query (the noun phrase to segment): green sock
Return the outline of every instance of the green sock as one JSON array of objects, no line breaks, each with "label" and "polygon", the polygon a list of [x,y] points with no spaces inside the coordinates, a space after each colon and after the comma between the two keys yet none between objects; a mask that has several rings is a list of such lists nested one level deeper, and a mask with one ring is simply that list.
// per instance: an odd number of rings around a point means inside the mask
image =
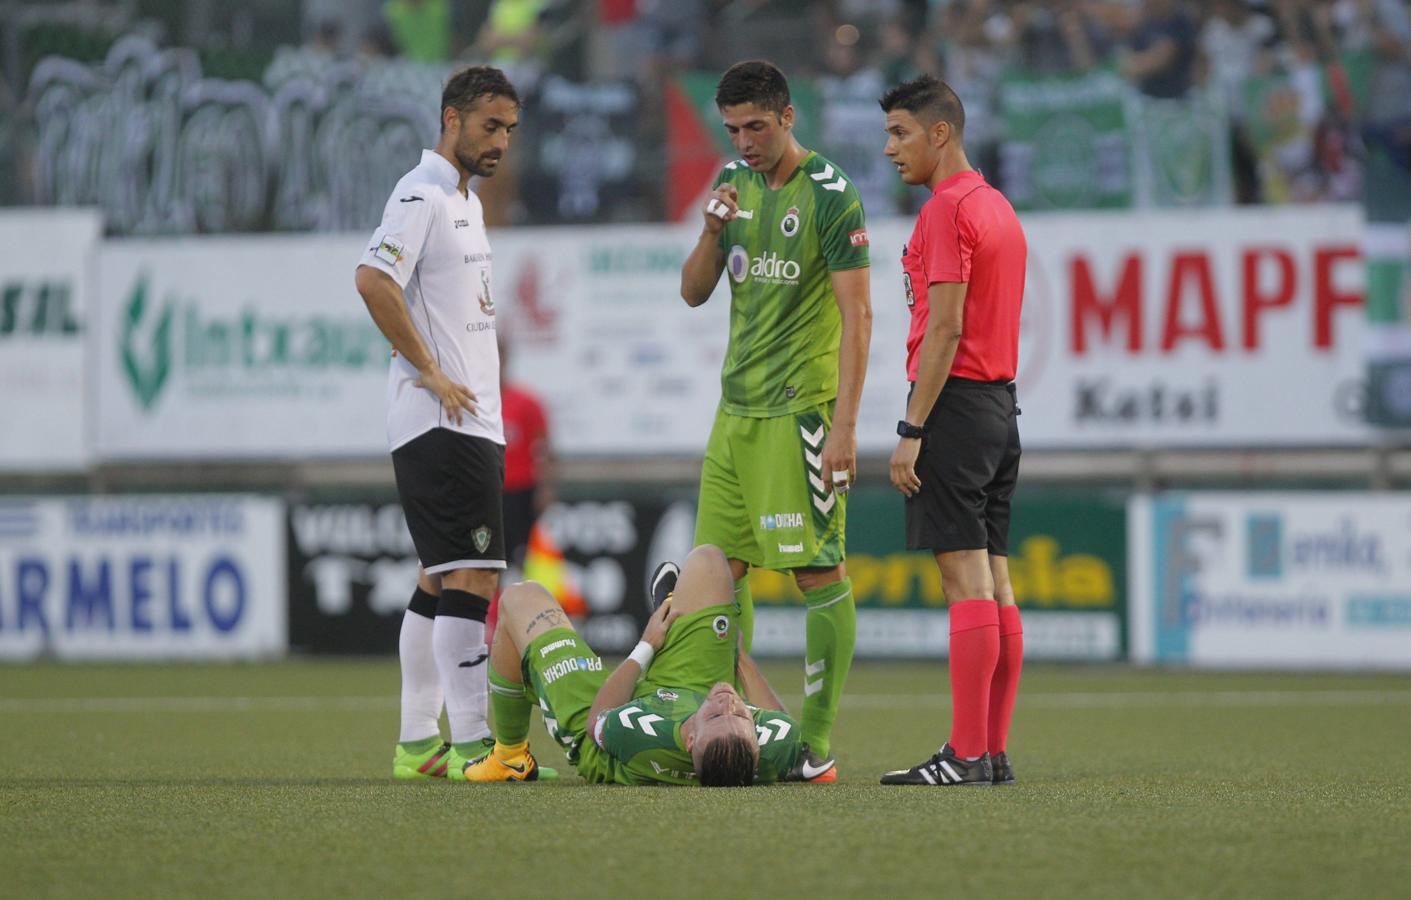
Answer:
[{"label": "green sock", "polygon": [[441,745],[442,739],[439,734],[416,741],[408,741],[400,742],[400,746],[407,752],[411,754],[421,754],[437,748]]},{"label": "green sock", "polygon": [[748,571],[744,576],[735,582],[734,589],[736,602],[740,608],[739,625],[742,637],[742,647],[747,654],[751,650],[754,618],[753,602]]},{"label": "green sock", "polygon": [[531,714],[533,706],[526,698],[523,683],[507,679],[492,668],[488,675],[491,704],[494,716],[494,729],[497,740],[502,744],[513,745],[524,743],[528,738]]},{"label": "green sock", "polygon": [[853,655],[856,639],[856,611],[850,578],[804,592],[806,607],[805,694],[802,709],[802,737],[816,756],[825,757],[830,754],[831,732]]}]

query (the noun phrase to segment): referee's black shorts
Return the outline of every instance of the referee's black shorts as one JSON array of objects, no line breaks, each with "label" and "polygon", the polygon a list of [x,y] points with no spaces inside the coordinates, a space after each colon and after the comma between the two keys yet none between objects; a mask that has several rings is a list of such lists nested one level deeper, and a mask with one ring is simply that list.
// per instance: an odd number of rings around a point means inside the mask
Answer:
[{"label": "referee's black shorts", "polygon": [[506,565],[502,501],[504,470],[504,447],[492,441],[437,427],[396,448],[391,454],[399,497],[419,560],[426,573],[435,574],[462,568],[501,569]]},{"label": "referee's black shorts", "polygon": [[1018,411],[1013,383],[983,382],[953,377],[948,380],[925,423],[916,472],[922,484],[918,493],[905,500],[908,549],[941,552],[983,549],[996,556],[1007,556],[1011,500],[1017,481],[1021,451],[1017,422]]}]

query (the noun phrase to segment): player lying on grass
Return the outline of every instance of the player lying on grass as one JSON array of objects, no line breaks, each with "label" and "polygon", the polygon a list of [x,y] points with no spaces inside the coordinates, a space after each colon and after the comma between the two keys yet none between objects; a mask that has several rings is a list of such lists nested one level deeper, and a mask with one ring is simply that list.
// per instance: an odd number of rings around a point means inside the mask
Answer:
[{"label": "player lying on grass", "polygon": [[739,643],[739,608],[734,599],[734,584],[725,555],[714,545],[693,549],[678,576],[673,566],[653,579],[653,601],[658,603],[634,652],[609,676],[601,659],[578,635],[554,598],[540,585],[530,582],[513,585],[501,595],[499,623],[491,649],[490,692],[495,715],[496,745],[492,753],[464,765],[465,779],[472,782],[533,781],[540,770],[527,744],[531,710],[536,702],[542,708],[546,727],[585,781],[601,783],[736,786],[794,780],[831,781],[836,777],[831,765],[815,770],[802,750],[801,731]]}]

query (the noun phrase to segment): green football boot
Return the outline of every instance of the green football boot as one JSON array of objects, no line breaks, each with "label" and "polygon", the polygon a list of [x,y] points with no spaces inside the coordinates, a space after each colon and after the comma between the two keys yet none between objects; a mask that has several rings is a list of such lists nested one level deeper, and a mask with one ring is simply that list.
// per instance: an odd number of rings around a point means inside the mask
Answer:
[{"label": "green football boot", "polygon": [[448,777],[448,757],[452,749],[450,744],[442,742],[422,752],[409,751],[403,744],[397,744],[394,754],[393,777],[399,780],[423,780]]}]

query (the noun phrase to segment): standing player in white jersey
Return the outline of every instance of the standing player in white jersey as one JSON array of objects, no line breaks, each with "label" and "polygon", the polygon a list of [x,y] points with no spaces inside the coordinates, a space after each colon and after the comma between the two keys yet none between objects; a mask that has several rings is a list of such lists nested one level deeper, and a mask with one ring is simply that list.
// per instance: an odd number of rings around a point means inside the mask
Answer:
[{"label": "standing player in white jersey", "polygon": [[[393,347],[388,383],[388,438],[399,496],[423,571],[403,622],[399,646],[402,676],[401,729],[392,767],[395,778],[462,777],[464,763],[494,748],[487,722],[486,614],[505,563],[502,502],[504,451],[490,251],[480,199],[467,188],[470,177],[495,174],[518,121],[518,93],[499,69],[473,66],[453,75],[442,92],[440,141],[397,184],[356,271],[356,284],[373,318]],[[444,699],[451,732],[451,744],[442,743],[438,720]]]}]

